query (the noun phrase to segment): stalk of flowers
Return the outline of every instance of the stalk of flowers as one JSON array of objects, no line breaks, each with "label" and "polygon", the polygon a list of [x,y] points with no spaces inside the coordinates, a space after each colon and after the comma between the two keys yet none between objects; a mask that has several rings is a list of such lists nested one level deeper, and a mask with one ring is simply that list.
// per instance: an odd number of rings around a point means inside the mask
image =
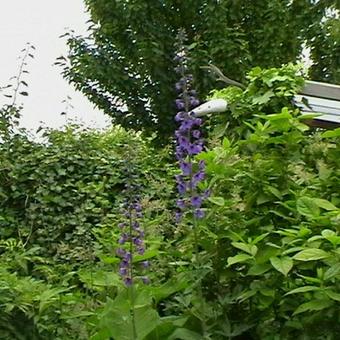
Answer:
[{"label": "stalk of flowers", "polygon": [[195,162],[193,158],[203,150],[203,141],[200,129],[202,123],[202,119],[195,117],[194,110],[200,103],[197,97],[197,93],[192,87],[193,76],[187,73],[187,61],[186,57],[187,51],[182,45],[175,58],[178,63],[178,66],[175,71],[180,74],[180,79],[175,86],[179,96],[176,100],[176,106],[178,110],[175,119],[179,126],[175,133],[176,141],[176,157],[178,161],[181,172],[176,178],[177,186],[180,197],[177,201],[177,206],[179,209],[176,216],[177,220],[180,220],[184,212],[188,211],[192,212],[194,219],[200,219],[204,217],[204,212],[201,207],[204,200],[208,197],[208,192],[200,192],[198,185],[204,179],[205,173],[205,165],[204,161]]},{"label": "stalk of flowers", "polygon": [[206,335],[205,306],[202,290],[202,283],[200,277],[200,272],[202,265],[199,247],[199,241],[198,220],[204,217],[204,211],[202,208],[203,201],[210,195],[208,191],[202,192],[199,187],[200,182],[204,181],[205,173],[205,165],[204,161],[195,161],[195,156],[203,151],[203,140],[200,128],[203,122],[201,118],[195,117],[195,109],[199,104],[196,91],[192,87],[193,76],[188,74],[187,53],[188,52],[184,46],[185,35],[183,31],[178,35],[179,45],[178,53],[174,59],[179,63],[175,71],[181,76],[175,87],[178,93],[178,97],[176,100],[176,106],[178,110],[175,119],[179,126],[175,133],[176,141],[176,157],[179,163],[180,173],[176,177],[178,192],[180,197],[177,201],[178,210],[176,214],[177,222],[181,219],[184,213],[191,213],[194,239],[195,264],[197,272],[198,292],[199,304],[198,311],[202,316],[201,320],[203,335]]},{"label": "stalk of flowers", "polygon": [[[148,261],[144,261],[134,264],[134,255],[143,255],[145,252],[145,243],[144,239],[145,235],[144,231],[140,223],[141,218],[143,217],[142,210],[142,206],[140,202],[140,195],[138,194],[140,187],[139,185],[128,182],[125,186],[123,193],[126,198],[121,205],[122,213],[125,219],[118,224],[120,230],[120,237],[118,241],[119,247],[116,252],[121,259],[119,266],[119,273],[127,287],[131,287],[137,278],[145,284],[149,284],[149,278],[139,273],[150,266]],[[127,170],[127,178],[132,178],[137,177],[130,174],[131,168]]]}]

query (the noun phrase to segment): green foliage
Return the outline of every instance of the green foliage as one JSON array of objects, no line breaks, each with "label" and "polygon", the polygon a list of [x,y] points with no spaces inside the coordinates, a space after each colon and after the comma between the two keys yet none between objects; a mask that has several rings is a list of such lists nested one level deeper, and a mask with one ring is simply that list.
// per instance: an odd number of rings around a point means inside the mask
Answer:
[{"label": "green foliage", "polygon": [[[222,126],[229,125],[225,130],[218,128],[214,130],[218,136],[225,135],[223,141],[212,139],[212,148],[199,156],[206,161],[208,176],[206,185],[212,189],[214,196],[210,198],[206,225],[202,230],[202,244],[209,258],[213,259],[213,269],[209,275],[208,292],[213,284],[218,293],[215,299],[220,299],[222,295],[227,301],[225,308],[230,311],[231,325],[243,320],[244,324],[256,324],[248,338],[261,339],[290,339],[294,337],[312,339],[335,339],[338,332],[338,305],[340,288],[337,282],[339,275],[339,233],[340,204],[338,171],[340,158],[339,138],[336,131],[322,133],[310,130],[305,126],[299,113],[290,103],[290,98],[302,83],[300,78],[293,77],[292,66],[278,70],[266,70],[254,69],[249,76],[250,82],[248,88],[242,93],[231,88],[214,92],[213,96],[228,98],[232,104],[229,111],[219,120]],[[270,90],[272,94],[264,97]]]},{"label": "green foliage", "polygon": [[[0,258],[1,262],[0,287],[2,299],[0,303],[4,310],[0,312],[0,339],[87,339],[99,331],[105,331],[100,317],[98,328],[94,326],[94,315],[101,315],[110,304],[109,299],[115,299],[122,287],[117,271],[116,243],[119,236],[118,223],[121,217],[119,206],[123,199],[121,191],[124,186],[127,152],[127,144],[132,145],[136,152],[132,165],[140,175],[138,180],[143,190],[144,225],[148,241],[146,253],[135,258],[136,262],[154,258],[159,254],[162,239],[170,230],[171,204],[166,198],[173,196],[172,165],[166,165],[169,158],[169,149],[156,153],[146,140],[142,140],[138,134],[128,132],[118,127],[106,132],[98,132],[70,126],[63,131],[46,131],[44,143],[31,142],[25,135],[14,134],[0,144],[0,197]],[[146,311],[137,307],[137,314],[155,315],[155,309]]]},{"label": "green foliage", "polygon": [[194,0],[178,1],[168,0],[164,1],[146,0],[142,1],[86,0],[86,4],[91,17],[89,37],[68,36],[70,65],[66,65],[62,58],[57,62],[64,66],[64,76],[100,108],[125,128],[142,129],[148,133],[155,132],[163,139],[171,136],[174,130],[173,111],[173,102],[176,96],[173,86],[177,80],[174,71],[174,44],[176,35],[179,29],[184,28],[188,35],[188,42],[190,53],[190,69],[193,73],[197,88],[201,98],[205,97],[211,88],[216,87],[214,79],[201,68],[211,63],[217,66],[229,77],[244,82],[246,73],[252,66],[269,67],[279,67],[285,63],[297,61],[301,52],[303,43],[312,47],[312,57],[315,62],[312,75],[320,79],[337,81],[339,69],[338,65],[339,51],[336,44],[338,35],[336,29],[338,23],[337,19],[324,20],[330,11],[335,6],[334,1],[293,1],[283,0],[242,1],[236,0],[210,1]]},{"label": "green foliage", "polygon": [[[103,133],[70,126],[63,131],[46,131],[44,143],[33,142],[24,135],[12,134],[0,142],[0,339],[94,339],[133,339],[130,290],[123,285],[116,268],[120,260],[116,253],[119,235],[118,224],[122,219],[120,206],[124,199],[122,192],[126,178],[127,145],[134,148],[131,164],[138,174],[136,181],[141,184],[143,213],[141,224],[145,230],[146,252],[133,258],[136,264],[147,259],[151,261],[150,285],[133,285],[137,339],[224,339],[336,339],[339,333],[340,269],[340,192],[339,187],[340,138],[338,129],[330,131],[312,131],[304,124],[299,112],[291,103],[292,96],[304,84],[297,67],[290,65],[277,69],[254,68],[247,76],[248,85],[244,91],[232,87],[212,92],[214,98],[226,98],[230,104],[226,113],[211,116],[206,122],[208,148],[197,157],[206,162],[206,176],[199,189],[211,189],[211,195],[204,205],[205,217],[197,226],[197,240],[187,219],[177,226],[173,223],[175,210],[174,175],[176,171],[170,147],[155,150],[141,135],[117,127]],[[197,241],[200,263],[192,246]]]}]

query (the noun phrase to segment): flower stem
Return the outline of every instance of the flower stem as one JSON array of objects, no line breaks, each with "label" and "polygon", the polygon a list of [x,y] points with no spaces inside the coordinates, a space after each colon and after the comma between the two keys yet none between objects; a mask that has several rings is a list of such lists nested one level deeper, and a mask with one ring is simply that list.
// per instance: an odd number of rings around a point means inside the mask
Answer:
[{"label": "flower stem", "polygon": [[133,340],[137,340],[136,320],[135,319],[135,300],[134,287],[133,266],[133,241],[132,236],[133,232],[132,219],[132,213],[131,204],[132,204],[130,201],[129,208],[129,229],[130,241],[129,239],[130,245],[130,257],[131,255],[130,263],[129,274],[131,281],[131,286],[127,289],[129,289],[130,309],[130,312],[132,324]]}]

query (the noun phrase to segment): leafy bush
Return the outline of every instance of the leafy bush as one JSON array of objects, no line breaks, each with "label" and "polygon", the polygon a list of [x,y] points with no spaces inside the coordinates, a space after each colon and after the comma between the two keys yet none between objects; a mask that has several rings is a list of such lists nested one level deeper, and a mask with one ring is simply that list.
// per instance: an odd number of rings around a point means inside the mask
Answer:
[{"label": "leafy bush", "polygon": [[[154,257],[163,234],[169,233],[170,229],[167,225],[172,217],[170,209],[172,204],[168,199],[173,194],[172,165],[167,165],[170,153],[166,147],[163,152],[155,152],[146,140],[142,140],[137,134],[118,128],[102,133],[70,126],[64,131],[46,131],[44,143],[31,142],[25,135],[14,135],[0,144],[1,167],[0,172],[0,227],[0,256],[3,267],[1,286],[2,291],[23,300],[24,307],[16,300],[12,301],[4,295],[5,314],[0,314],[4,321],[2,328],[9,322],[18,333],[3,332],[5,338],[19,337],[20,327],[12,320],[20,320],[18,313],[26,314],[22,324],[29,325],[29,330],[23,330],[29,339],[41,336],[45,338],[82,338],[67,333],[71,325],[87,339],[86,324],[75,326],[75,315],[89,316],[106,298],[106,294],[114,298],[117,293],[114,287],[121,285],[113,272],[117,263],[115,243],[118,239],[119,205],[124,198],[121,192],[125,182],[127,155],[126,149],[129,143],[137,152],[130,165],[138,169],[140,183],[142,187],[145,210],[145,232],[154,237],[155,246],[150,245],[150,251],[144,255]],[[39,294],[44,292],[48,295],[51,288],[58,298],[54,303],[60,302],[62,309],[39,310]],[[47,328],[42,331],[38,315],[42,313]],[[88,305],[88,299],[92,296],[93,304]],[[66,331],[59,331],[62,324]],[[70,325],[64,320],[71,320]]]},{"label": "leafy bush", "polygon": [[[339,167],[340,163],[339,130],[325,132],[309,131],[298,111],[290,104],[290,97],[296,90],[296,84],[302,84],[299,79],[285,83],[292,75],[290,67],[279,70],[261,70],[257,67],[249,74],[250,84],[244,93],[231,89],[214,92],[215,97],[228,95],[230,100],[237,98],[228,113],[228,123],[236,119],[243,122],[236,130],[224,132],[229,138],[225,138],[199,157],[206,161],[208,176],[206,185],[212,189],[214,196],[210,198],[211,205],[203,230],[202,244],[208,257],[212,259],[212,272],[207,285],[214,285],[216,293],[215,299],[219,301],[223,298],[231,324],[244,323],[253,329],[248,336],[257,339],[290,339],[296,337],[315,339],[335,339],[338,332],[340,287],[337,282],[340,274],[339,265],[340,245],[338,236],[340,221]],[[287,104],[280,110],[281,104]]]}]

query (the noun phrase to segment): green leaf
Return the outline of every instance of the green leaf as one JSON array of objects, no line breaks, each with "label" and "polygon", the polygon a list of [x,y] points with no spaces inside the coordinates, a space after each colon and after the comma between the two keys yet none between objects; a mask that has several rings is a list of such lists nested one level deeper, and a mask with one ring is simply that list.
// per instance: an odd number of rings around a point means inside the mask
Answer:
[{"label": "green leaf", "polygon": [[242,250],[247,253],[253,256],[255,256],[258,250],[257,246],[256,246],[252,244],[247,244],[239,242],[231,242],[232,246],[241,250]]},{"label": "green leaf", "polygon": [[230,266],[237,263],[244,262],[248,260],[253,258],[252,256],[245,254],[238,254],[238,255],[231,257],[230,256],[227,260],[228,266]]},{"label": "green leaf", "polygon": [[247,275],[252,276],[256,276],[261,275],[268,271],[271,267],[269,264],[265,263],[263,264],[257,264],[249,268]]},{"label": "green leaf", "polygon": [[297,209],[300,214],[310,218],[314,218],[320,215],[320,213],[319,206],[316,204],[315,199],[308,197],[302,197],[297,200]]},{"label": "green leaf", "polygon": [[333,300],[340,302],[340,293],[337,293],[331,290],[326,289],[325,292],[329,298],[331,298]]},{"label": "green leaf", "polygon": [[258,292],[255,290],[247,290],[249,291],[245,291],[240,294],[237,298],[238,301],[241,302],[242,302],[248,299],[256,294]]},{"label": "green leaf", "polygon": [[326,229],[322,231],[321,234],[325,239],[326,237],[326,239],[330,237],[336,236],[336,233],[334,231],[327,229]]},{"label": "green leaf", "polygon": [[315,248],[310,248],[312,249],[306,249],[301,251],[295,255],[293,257],[294,260],[303,261],[311,261],[323,259],[330,257],[330,256],[331,255],[323,250]]},{"label": "green leaf", "polygon": [[289,257],[283,257],[279,258],[277,257],[273,257],[269,259],[272,265],[276,270],[280,272],[285,276],[287,276],[289,272],[293,267],[293,262],[291,258]]},{"label": "green leaf", "polygon": [[253,97],[253,104],[259,104],[259,105],[267,103],[270,99],[270,98],[274,96],[274,94],[272,90],[268,90],[268,91],[264,93],[265,94],[259,96]]},{"label": "green leaf", "polygon": [[327,200],[324,199],[314,198],[314,202],[321,208],[329,211],[338,210],[338,208],[332,204],[332,203]]},{"label": "green leaf", "polygon": [[83,269],[78,272],[79,279],[89,287],[93,288],[95,286],[102,286],[104,287],[115,286],[119,285],[121,281],[120,278],[117,273],[116,273],[112,271],[107,271],[99,270],[91,272],[89,270]]},{"label": "green leaf", "polygon": [[223,197],[209,197],[208,200],[212,203],[219,206],[223,206],[225,205],[225,201]]},{"label": "green leaf", "polygon": [[198,333],[192,331],[188,329],[182,328],[177,328],[168,338],[168,340],[202,340],[202,336]]},{"label": "green leaf", "polygon": [[261,241],[269,235],[269,233],[265,233],[263,234],[262,234],[258,236],[253,240],[252,241],[251,243],[254,244],[256,244]]},{"label": "green leaf", "polygon": [[324,274],[324,280],[329,280],[339,275],[340,275],[340,263],[336,263],[336,264],[327,269],[327,270]]},{"label": "green leaf", "polygon": [[329,307],[334,303],[330,300],[325,299],[323,299],[318,300],[313,300],[309,302],[301,304],[295,311],[292,315],[296,315],[307,311],[318,311]]},{"label": "green leaf", "polygon": [[329,130],[321,134],[321,137],[325,138],[329,138],[340,137],[340,128],[336,128],[338,129],[330,130]]},{"label": "green leaf", "polygon": [[282,199],[282,193],[276,188],[272,186],[268,186],[265,188],[277,198],[280,200]]},{"label": "green leaf", "polygon": [[189,285],[188,281],[184,275],[177,274],[177,275],[160,286],[154,286],[156,285],[150,286],[150,293],[156,301],[157,302],[166,298],[173,294],[183,290],[189,286]]},{"label": "green leaf", "polygon": [[299,293],[303,293],[311,291],[319,291],[321,288],[314,286],[302,286],[304,287],[300,287],[292,290],[285,294],[285,295],[289,295]]},{"label": "green leaf", "polygon": [[[101,315],[98,315],[99,321],[99,327],[106,329],[110,332],[110,336],[115,339],[124,340],[129,340],[133,338],[132,321],[128,299],[121,299],[120,297],[113,300],[108,300]],[[137,330],[137,340],[142,340],[157,327],[160,322],[160,319],[157,312],[149,305],[144,306],[136,307],[134,309],[136,332]]]},{"label": "green leaf", "polygon": [[149,249],[151,250],[147,250],[143,255],[135,255],[133,259],[133,263],[135,263],[149,259],[155,257],[159,255],[159,250],[155,249]]}]

